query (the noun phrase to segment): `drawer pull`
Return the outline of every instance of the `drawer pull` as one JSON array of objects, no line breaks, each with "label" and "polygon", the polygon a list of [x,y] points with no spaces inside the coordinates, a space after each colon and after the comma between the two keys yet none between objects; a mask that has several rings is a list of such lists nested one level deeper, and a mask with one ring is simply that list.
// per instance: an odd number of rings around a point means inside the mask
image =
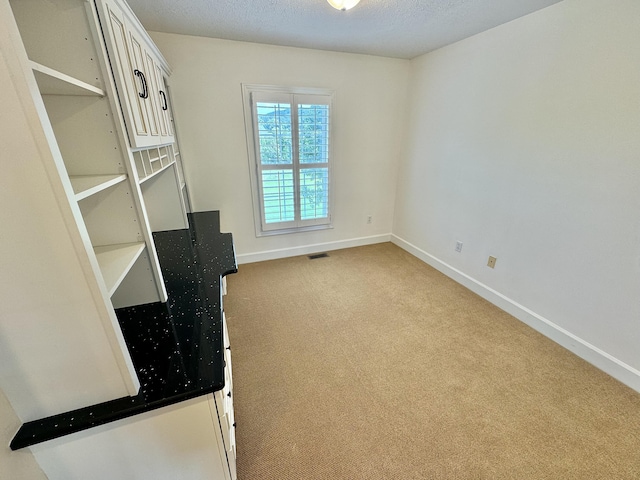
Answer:
[{"label": "drawer pull", "polygon": [[231,392],[232,391],[228,392],[227,396],[228,396],[230,399],[232,395]]},{"label": "drawer pull", "polygon": [[231,351],[231,347],[229,346],[225,348],[227,349],[225,350],[227,350]]},{"label": "drawer pull", "polygon": [[237,425],[235,421],[232,426],[233,426],[235,429]]}]

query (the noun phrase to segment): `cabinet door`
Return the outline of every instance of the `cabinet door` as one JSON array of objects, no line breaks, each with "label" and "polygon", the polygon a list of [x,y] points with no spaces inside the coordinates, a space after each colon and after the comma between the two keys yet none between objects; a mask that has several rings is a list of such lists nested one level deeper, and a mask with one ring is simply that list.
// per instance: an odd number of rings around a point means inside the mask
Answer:
[{"label": "cabinet door", "polygon": [[158,115],[155,103],[156,96],[155,93],[156,89],[154,75],[153,58],[145,47],[145,43],[126,22],[127,29],[128,45],[132,62],[132,70],[130,70],[129,75],[132,73],[142,81],[142,92],[135,97],[146,120],[147,127],[146,131],[137,133],[137,137],[130,141],[138,147],[158,145],[162,143],[160,139],[160,131],[158,125]]},{"label": "cabinet door", "polygon": [[173,125],[173,118],[171,108],[171,104],[167,87],[167,79],[168,75],[161,65],[157,63],[155,65],[155,77],[158,88],[157,92],[159,101],[160,127],[163,143],[173,143],[175,140]]},{"label": "cabinet door", "polygon": [[168,110],[168,102],[166,90],[164,83],[164,73],[161,67],[156,63],[154,66],[154,77],[157,87],[156,91],[160,106],[159,108],[160,116],[159,123],[160,121],[160,129],[162,137],[169,137],[169,132],[168,117],[166,113]]},{"label": "cabinet door", "polygon": [[155,67],[156,61],[150,52],[146,49],[142,40],[137,37],[130,31],[130,38],[135,57],[141,56],[142,62],[141,69],[144,73],[148,89],[147,96],[144,100],[149,119],[150,129],[150,135],[157,138],[154,143],[159,144],[164,142],[161,141],[160,120],[160,113],[158,94],[157,96],[158,88],[157,81],[155,75]]},{"label": "cabinet door", "polygon": [[145,88],[142,75],[136,75],[136,68],[129,47],[128,34],[124,15],[118,7],[108,2],[104,2],[104,13],[107,18],[106,22],[107,26],[106,32],[110,42],[110,62],[115,63],[114,72],[118,86],[121,92],[122,105],[130,121],[126,122],[131,143],[136,146],[135,141],[136,137],[146,137],[149,131],[148,116],[141,96],[145,96]]},{"label": "cabinet door", "polygon": [[156,59],[149,47],[149,42],[134,25],[117,3],[111,0],[102,0],[100,13],[107,19],[106,23],[107,27],[103,29],[110,57],[111,66],[118,88],[121,92],[121,102],[130,143],[133,148],[151,147],[170,142],[163,142],[160,127],[160,103],[158,99],[158,86],[155,69]]},{"label": "cabinet door", "polygon": [[217,420],[212,415],[207,396],[190,400],[108,424],[95,427],[89,431],[72,435],[43,444],[34,451],[38,463],[50,480],[88,479],[95,480],[137,479],[170,480],[230,480],[230,474],[224,451],[220,450]]},{"label": "cabinet door", "polygon": [[[219,439],[218,441],[220,457],[226,460],[225,480],[237,480],[236,467],[235,427],[229,423],[229,416],[223,413],[224,395],[222,391],[216,391],[210,397],[210,405],[212,416],[217,417],[219,429],[216,435]],[[233,440],[230,439],[233,434]]]}]

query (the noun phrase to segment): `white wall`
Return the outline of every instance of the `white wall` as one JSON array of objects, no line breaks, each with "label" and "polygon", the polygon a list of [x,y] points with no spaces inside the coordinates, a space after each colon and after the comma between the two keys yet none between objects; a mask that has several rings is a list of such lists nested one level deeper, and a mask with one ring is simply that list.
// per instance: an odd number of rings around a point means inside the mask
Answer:
[{"label": "white wall", "polygon": [[[183,151],[187,182],[190,188],[193,210],[220,209],[223,230],[232,231],[240,260],[263,258],[246,254],[340,241],[333,246],[347,246],[346,240],[391,233],[397,168],[399,160],[409,67],[409,61],[369,56],[273,46],[161,33],[151,34],[173,69],[171,84],[177,126]],[[334,229],[321,231],[257,238],[255,234],[241,91],[241,83],[330,88],[334,90],[334,207]],[[373,215],[373,224],[366,225],[366,215]],[[294,249],[289,253],[302,253]]]},{"label": "white wall", "polygon": [[[640,1],[566,0],[558,4],[450,46],[412,60],[406,155],[400,169],[393,231],[397,242],[639,390],[640,300],[640,40]],[[495,270],[486,267],[488,254],[498,258]],[[465,242],[461,254],[454,251],[456,240]]]}]

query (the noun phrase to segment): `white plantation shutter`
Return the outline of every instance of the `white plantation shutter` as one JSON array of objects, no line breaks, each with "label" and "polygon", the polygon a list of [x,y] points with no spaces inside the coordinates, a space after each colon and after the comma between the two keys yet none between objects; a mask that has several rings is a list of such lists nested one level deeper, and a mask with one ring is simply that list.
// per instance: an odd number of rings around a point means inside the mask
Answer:
[{"label": "white plantation shutter", "polygon": [[297,93],[269,90],[250,90],[250,99],[255,167],[255,184],[260,213],[260,228],[261,232],[291,231],[330,224],[330,131],[331,95],[327,93]]},{"label": "white plantation shutter", "polygon": [[300,220],[303,224],[314,225],[328,223],[329,219],[329,166],[330,96],[312,95],[294,95],[297,113],[298,137],[297,141],[299,166],[298,176],[299,182]]}]

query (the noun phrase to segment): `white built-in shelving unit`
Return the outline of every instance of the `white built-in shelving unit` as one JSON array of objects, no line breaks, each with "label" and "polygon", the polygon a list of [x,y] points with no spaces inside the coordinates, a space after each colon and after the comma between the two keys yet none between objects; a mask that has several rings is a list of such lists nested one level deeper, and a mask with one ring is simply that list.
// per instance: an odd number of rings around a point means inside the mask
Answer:
[{"label": "white built-in shelving unit", "polygon": [[[145,264],[149,277],[140,293],[139,302],[129,296],[134,304],[167,299],[141,194],[135,181],[130,181],[129,153],[117,100],[106,92],[115,92],[107,64],[106,52],[100,38],[101,32],[97,31],[96,10],[92,3],[79,0],[60,0],[56,2],[14,0],[11,4],[29,59],[28,64],[33,71],[46,112],[42,120],[54,135],[49,139],[53,149],[60,151],[58,170],[66,187],[69,201],[77,203],[80,215],[76,218],[85,243],[93,247],[86,250],[91,264],[99,268],[95,273],[105,295],[104,301],[110,309],[127,305],[113,304],[113,294],[138,259]],[[130,244],[142,245],[131,262]],[[97,258],[96,252],[110,252]],[[153,282],[155,290],[147,288]]]},{"label": "white built-in shelving unit", "polygon": [[[4,13],[2,43],[3,53],[15,55],[18,74],[14,72],[14,83],[20,81],[30,98],[20,100],[35,113],[38,124],[31,127],[35,142],[48,147],[44,166],[49,172],[56,198],[86,284],[78,285],[77,292],[87,291],[89,296],[75,307],[75,311],[87,311],[80,316],[85,324],[78,324],[70,317],[58,325],[60,332],[68,330],[70,340],[84,331],[96,333],[84,340],[84,348],[100,352],[107,348],[111,355],[81,360],[68,365],[59,345],[47,345],[45,337],[40,343],[35,332],[32,342],[57,370],[54,376],[45,368],[34,370],[29,379],[33,402],[13,399],[25,407],[18,413],[23,420],[54,414],[66,409],[138,393],[139,383],[115,313],[115,308],[168,300],[153,240],[151,223],[128,136],[123,113],[98,17],[98,8],[92,0],[10,0],[2,6]],[[163,205],[149,205],[155,223],[162,223],[161,208],[167,208],[175,221],[169,222],[172,228],[184,228],[187,224],[183,201],[168,192],[174,203],[170,204],[159,189],[153,188],[148,200],[162,199]],[[157,176],[170,169],[175,162],[171,145],[156,150],[159,154],[150,172]],[[88,394],[72,398],[64,393],[65,381],[71,386],[81,378],[86,382],[80,388]],[[170,116],[159,99],[155,99],[166,124]],[[155,141],[173,141],[165,127]],[[50,390],[51,378],[58,378],[62,389]],[[167,68],[153,71],[165,80]],[[90,378],[90,372],[102,372],[104,378]],[[28,347],[23,353],[26,359],[30,354]],[[47,402],[35,400],[47,397]]]},{"label": "white built-in shelving unit", "polygon": [[[37,113],[40,125],[32,128],[34,135],[42,135],[49,148],[47,169],[57,174],[52,180],[56,188],[57,202],[64,213],[68,231],[87,285],[78,285],[79,290],[88,289],[94,305],[78,303],[76,309],[96,312],[83,318],[86,324],[73,324],[70,319],[59,323],[59,329],[69,331],[69,339],[73,339],[73,330],[80,332],[93,329],[104,333],[85,340],[87,348],[97,351],[110,350],[110,356],[85,360],[69,366],[67,373],[57,370],[53,378],[59,378],[61,389],[54,391],[50,390],[51,370],[33,371],[30,379],[34,398],[48,398],[46,404],[25,405],[26,417],[41,413],[56,414],[58,409],[101,399],[106,400],[127,394],[134,395],[139,391],[139,382],[115,314],[112,296],[136,261],[150,261],[149,248],[144,232],[145,222],[135,201],[136,193],[130,186],[115,99],[108,93],[113,91],[107,68],[106,52],[98,37],[95,6],[91,3],[79,0],[10,0],[10,7],[15,22],[8,31],[15,45],[21,46],[16,53],[22,64],[33,107]],[[60,345],[48,345],[43,337],[39,353],[56,369],[64,370],[67,359],[60,353]],[[86,394],[71,398],[64,394],[65,385],[96,371],[105,371],[105,378],[91,380],[82,387]],[[165,289],[160,277],[148,268],[155,287],[151,298],[159,301]],[[142,300],[149,300],[150,288],[142,291]],[[37,345],[39,332],[29,332],[34,336],[33,343]],[[131,243],[137,244],[135,255],[131,250]],[[67,281],[61,271],[60,281]]]},{"label": "white built-in shelving unit", "polygon": [[[140,385],[115,313],[117,308],[168,300],[151,232],[187,227],[188,198],[181,155],[175,135],[168,85],[169,67],[124,0],[0,0],[0,77],[3,87],[3,113],[0,117],[0,138],[8,160],[0,177],[1,217],[6,234],[0,254],[4,284],[0,294],[1,315],[0,388],[21,421],[28,422],[138,393]],[[235,480],[234,420],[230,394],[230,355],[227,351],[227,390],[216,395],[190,401],[42,445],[32,450],[47,478],[118,478],[149,475],[150,456],[155,478],[175,479],[182,461],[200,467],[200,478]],[[182,454],[189,447],[189,459]]]}]

